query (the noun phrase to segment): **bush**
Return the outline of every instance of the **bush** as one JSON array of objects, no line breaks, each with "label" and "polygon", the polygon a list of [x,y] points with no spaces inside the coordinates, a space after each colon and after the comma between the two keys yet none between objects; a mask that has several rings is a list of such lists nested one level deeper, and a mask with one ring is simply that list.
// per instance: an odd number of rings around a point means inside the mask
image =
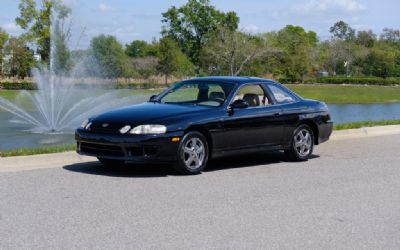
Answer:
[{"label": "bush", "polygon": [[31,82],[0,82],[0,89],[15,90],[36,90],[37,88],[35,84]]},{"label": "bush", "polygon": [[400,85],[400,78],[396,78],[394,77],[390,78],[368,77],[349,77],[351,78],[343,77],[322,77],[318,78],[312,79],[306,81],[306,83],[312,83],[333,84],[351,84],[372,85],[382,85],[386,86],[395,85]]}]

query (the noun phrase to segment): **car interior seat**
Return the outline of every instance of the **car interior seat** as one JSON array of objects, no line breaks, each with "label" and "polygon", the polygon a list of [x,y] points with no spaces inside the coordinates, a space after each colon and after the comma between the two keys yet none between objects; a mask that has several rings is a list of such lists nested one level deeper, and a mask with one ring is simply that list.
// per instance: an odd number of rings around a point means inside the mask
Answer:
[{"label": "car interior seat", "polygon": [[225,98],[225,94],[222,92],[211,92],[209,96],[209,100],[211,101],[224,102]]},{"label": "car interior seat", "polygon": [[243,100],[247,102],[251,108],[252,107],[260,106],[260,100],[258,95],[256,94],[248,93],[243,96]]}]

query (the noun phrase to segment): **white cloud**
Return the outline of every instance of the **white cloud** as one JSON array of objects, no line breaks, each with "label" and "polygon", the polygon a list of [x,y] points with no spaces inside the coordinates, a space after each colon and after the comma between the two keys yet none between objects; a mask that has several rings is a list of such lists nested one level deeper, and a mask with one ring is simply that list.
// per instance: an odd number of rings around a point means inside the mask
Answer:
[{"label": "white cloud", "polygon": [[259,31],[259,27],[254,24],[249,24],[251,25],[248,25],[241,27],[241,31],[242,30],[245,32],[253,34],[258,32]]},{"label": "white cloud", "polygon": [[100,3],[97,8],[99,10],[103,12],[109,11],[112,10],[112,7],[104,3]]},{"label": "white cloud", "polygon": [[357,12],[362,11],[366,9],[366,6],[359,2],[359,0],[309,0],[306,2],[301,3],[303,4],[296,4],[291,7],[292,11],[300,11],[309,13],[316,12],[329,12],[333,11],[352,12]]},{"label": "white cloud", "polygon": [[8,33],[12,35],[18,35],[22,33],[22,29],[14,22],[10,22],[12,23],[7,23],[0,26]]}]

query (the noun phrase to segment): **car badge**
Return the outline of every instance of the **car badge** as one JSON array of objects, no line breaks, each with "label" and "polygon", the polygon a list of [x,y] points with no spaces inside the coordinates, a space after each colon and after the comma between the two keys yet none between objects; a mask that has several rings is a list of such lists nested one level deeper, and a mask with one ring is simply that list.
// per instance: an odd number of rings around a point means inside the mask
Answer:
[{"label": "car badge", "polygon": [[109,124],[107,123],[105,123],[101,125],[103,126],[101,127],[105,128],[109,126]]}]

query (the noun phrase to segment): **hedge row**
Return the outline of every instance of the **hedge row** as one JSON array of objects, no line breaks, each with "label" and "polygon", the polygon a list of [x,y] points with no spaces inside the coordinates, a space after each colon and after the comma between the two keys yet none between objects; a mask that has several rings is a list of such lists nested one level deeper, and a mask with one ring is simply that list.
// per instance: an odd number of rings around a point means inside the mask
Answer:
[{"label": "hedge row", "polygon": [[36,85],[34,83],[30,82],[0,82],[0,89],[15,90],[33,90],[37,89]]},{"label": "hedge row", "polygon": [[[309,79],[303,82],[293,82],[286,78],[282,78],[277,81],[284,83],[300,83],[311,84],[315,83],[322,84],[343,84],[366,85],[381,85],[383,86],[400,85],[400,78],[388,78],[366,77],[352,77],[348,78],[344,77],[322,77],[318,78]],[[155,83],[115,83],[111,84],[100,84],[95,86],[106,89],[144,89],[165,87],[166,86]],[[33,90],[37,89],[36,84],[29,82],[0,82],[0,89],[17,90]],[[78,84],[78,87],[86,88],[89,86],[86,84]]]},{"label": "hedge row", "polygon": [[315,83],[324,84],[343,84],[366,85],[378,85],[387,86],[396,85],[400,85],[400,77],[383,78],[375,77],[348,77],[350,78],[344,77],[318,77],[320,78],[316,78],[308,79],[302,82],[296,81],[298,82],[293,82],[292,80],[285,78],[280,78],[278,81],[282,83],[300,83],[311,84]]},{"label": "hedge row", "polygon": [[355,84],[376,85],[400,85],[400,78],[394,78],[396,77],[389,78],[367,77],[348,77],[350,78],[344,77],[323,77],[314,79],[309,83],[316,83],[337,84]]},{"label": "hedge row", "polygon": [[[159,84],[153,83],[115,83],[113,84],[97,84],[96,87],[97,87],[105,89],[142,89],[159,88],[164,86]],[[36,84],[29,82],[0,82],[0,89],[13,90],[36,90],[37,88]],[[96,84],[77,84],[76,86],[83,89],[91,87]]]}]

